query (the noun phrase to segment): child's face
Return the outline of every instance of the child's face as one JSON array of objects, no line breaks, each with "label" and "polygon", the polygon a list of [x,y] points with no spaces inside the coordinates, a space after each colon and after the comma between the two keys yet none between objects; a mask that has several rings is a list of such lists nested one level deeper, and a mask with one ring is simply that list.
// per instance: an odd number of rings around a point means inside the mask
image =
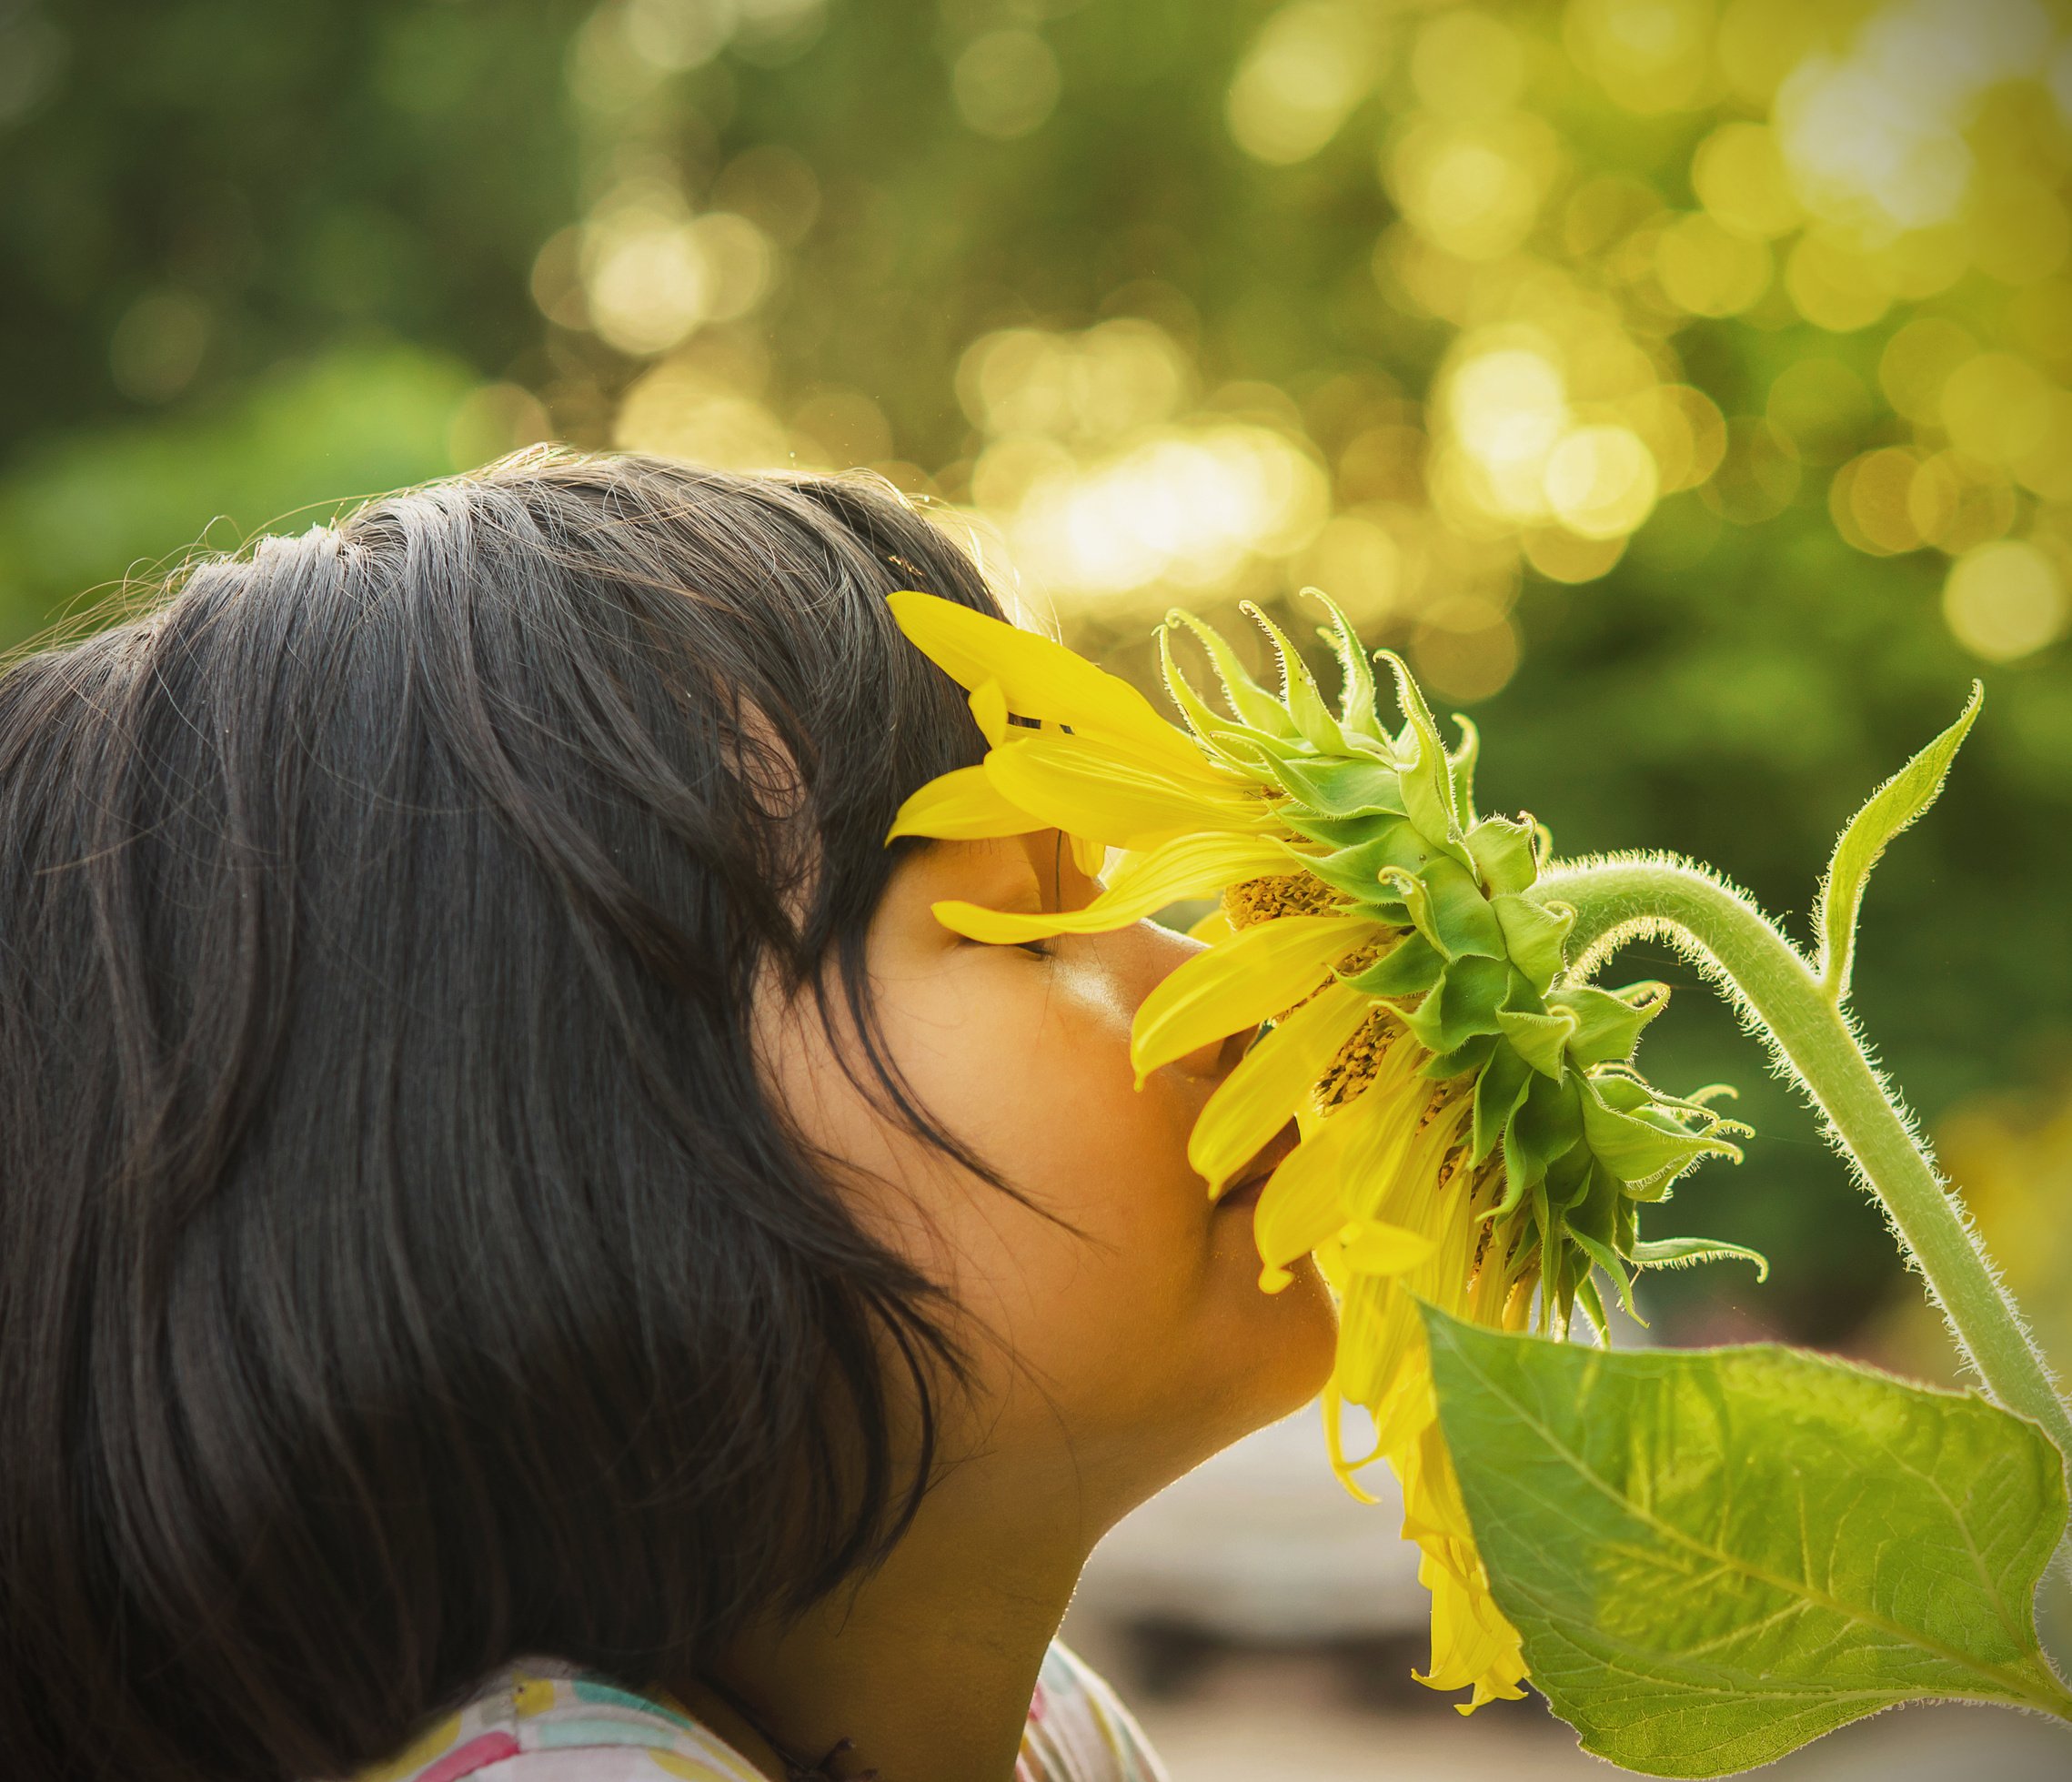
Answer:
[{"label": "child's face", "polygon": [[900,864],[872,922],[867,954],[886,1046],[914,1093],[939,1123],[1029,1198],[1025,1206],[902,1130],[850,1082],[814,1022],[790,1021],[771,1058],[788,1103],[810,1137],[859,1167],[854,1187],[875,1227],[948,1290],[981,1332],[971,1347],[981,1387],[967,1444],[1043,1475],[1047,1459],[1067,1465],[1086,1513],[1102,1524],[1220,1446],[1302,1404],[1320,1388],[1331,1366],[1335,1317],[1312,1263],[1277,1296],[1260,1292],[1249,1193],[1238,1184],[1215,1206],[1185,1155],[1189,1132],[1203,1102],[1241,1056],[1249,1032],[1178,1061],[1135,1088],[1128,1052],[1132,1019],[1147,992],[1199,945],[1149,922],[1107,935],[1056,938],[1033,950],[967,941],[936,922],[930,906],[944,898],[1029,911],[1083,905],[1096,891],[1055,832],[995,841],[936,843]]}]

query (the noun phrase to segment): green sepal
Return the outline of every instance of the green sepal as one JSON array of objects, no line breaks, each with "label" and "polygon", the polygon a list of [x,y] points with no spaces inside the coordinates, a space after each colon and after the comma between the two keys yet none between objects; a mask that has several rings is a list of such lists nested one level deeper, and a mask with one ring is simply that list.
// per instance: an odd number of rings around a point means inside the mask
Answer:
[{"label": "green sepal", "polygon": [[[1633,1277],[1610,1247],[1584,1233],[1572,1227],[1568,1234],[1615,1285],[1623,1311],[1645,1326],[1645,1321],[1640,1318],[1633,1297]],[[1607,1328],[1600,1322],[1600,1330]]]},{"label": "green sepal", "polygon": [[[1398,702],[1405,719],[1406,741],[1414,750],[1414,756],[1403,763],[1402,782],[1408,817],[1434,844],[1466,868],[1471,864],[1461,831],[1453,788],[1451,764],[1430,710],[1406,665],[1393,651],[1377,651],[1377,659],[1385,660],[1394,673]],[[1398,744],[1399,760],[1403,745]]]},{"label": "green sepal", "polygon": [[1413,931],[1404,936],[1389,952],[1357,974],[1343,981],[1364,994],[1387,999],[1418,994],[1431,991],[1438,984],[1446,963],[1443,956],[1422,935]]},{"label": "green sepal", "polygon": [[1562,903],[1542,904],[1512,893],[1501,893],[1489,900],[1511,960],[1544,996],[1565,964],[1564,944],[1576,919],[1573,907]]},{"label": "green sepal", "polygon": [[1507,1009],[1497,1013],[1501,1032],[1531,1069],[1558,1082],[1564,1067],[1564,1050],[1574,1025],[1573,1016],[1564,1012],[1540,1014]]},{"label": "green sepal", "polygon": [[1420,873],[1385,865],[1377,875],[1382,885],[1402,901],[1418,930],[1450,958],[1474,956],[1501,960],[1507,955],[1504,934],[1494,912],[1481,894],[1469,870],[1444,855],[1430,861]]},{"label": "green sepal", "polygon": [[1592,1274],[1585,1273],[1578,1275],[1575,1285],[1575,1297],[1604,1340],[1604,1345],[1609,1348],[1610,1324],[1604,1303]]},{"label": "green sepal", "polygon": [[1453,960],[1445,967],[1439,983],[1416,1008],[1402,1017],[1412,1034],[1434,1055],[1452,1052],[1475,1035],[1494,1035],[1499,1032],[1498,1011],[1509,984],[1509,967],[1501,960],[1468,955]]},{"label": "green sepal", "polygon": [[1188,628],[1206,649],[1232,712],[1249,729],[1291,741],[1301,734],[1286,707],[1254,681],[1227,641],[1212,626],[1177,607],[1167,613],[1167,625],[1181,624]]},{"label": "green sepal", "polygon": [[1332,889],[1364,906],[1385,905],[1403,911],[1407,907],[1400,891],[1383,886],[1382,872],[1394,870],[1393,858],[1395,851],[1387,835],[1321,855],[1301,857],[1305,869]]},{"label": "green sepal", "polygon": [[1282,788],[1319,817],[1329,819],[1385,814],[1402,817],[1407,814],[1397,770],[1393,764],[1367,758],[1341,756],[1336,758],[1292,757],[1274,762],[1272,771]]},{"label": "green sepal", "polygon": [[1198,743],[1212,757],[1259,777],[1265,777],[1275,757],[1276,740],[1215,710],[1199,695],[1172,653],[1171,623],[1160,627],[1157,633],[1162,678],[1169,694]]},{"label": "green sepal", "polygon": [[1454,713],[1452,718],[1463,735],[1461,744],[1449,756],[1449,770],[1456,817],[1464,832],[1477,822],[1474,803],[1474,780],[1479,757],[1480,739],[1478,728],[1463,714]]},{"label": "green sepal", "polygon": [[1531,1069],[1513,1047],[1497,1046],[1477,1081],[1472,1112],[1471,1160],[1477,1166],[1485,1161],[1502,1138],[1510,1119],[1530,1087]]},{"label": "green sepal", "polygon": [[1333,852],[1371,846],[1386,835],[1389,826],[1403,820],[1388,812],[1375,812],[1362,816],[1342,817],[1310,816],[1296,806],[1288,806],[1278,813],[1281,821],[1299,837],[1322,845]]},{"label": "green sepal", "polygon": [[1627,1192],[1642,1198],[1659,1198],[1673,1180],[1707,1154],[1735,1154],[1732,1145],[1685,1130],[1648,1106],[1636,1106],[1633,1112],[1622,1112],[1606,1099],[1618,1079],[1581,1078],[1581,1104],[1585,1139],[1591,1151],[1625,1183]]},{"label": "green sepal", "polygon": [[1506,1123],[1504,1140],[1506,1191],[1497,1216],[1506,1216],[1519,1205],[1527,1191],[1542,1183],[1551,1164],[1574,1148],[1584,1136],[1579,1092],[1574,1080],[1535,1076],[1528,1080],[1527,1092]]},{"label": "green sepal", "polygon": [[1693,1237],[1684,1237],[1640,1242],[1629,1246],[1629,1258],[1639,1267],[1683,1267],[1717,1260],[1743,1260],[1756,1265],[1758,1284],[1767,1279],[1770,1266],[1766,1257],[1755,1250],[1718,1240]]},{"label": "green sepal", "polygon": [[[1615,993],[1587,985],[1553,990],[1546,994],[1550,1007],[1566,1008],[1575,1018],[1576,1031],[1569,1044],[1569,1055],[1579,1068],[1628,1060],[1634,1051],[1641,1030],[1667,1004],[1667,986],[1651,983],[1628,986],[1623,993]],[[1643,992],[1660,992],[1637,1004],[1625,998]]]},{"label": "green sepal", "polygon": [[1536,880],[1538,871],[1531,828],[1504,818],[1494,816],[1480,820],[1465,832],[1464,842],[1485,890],[1492,895],[1525,891]]},{"label": "green sepal", "polygon": [[1242,609],[1265,632],[1279,659],[1282,679],[1282,700],[1300,734],[1321,754],[1344,756],[1353,751],[1326,704],[1312,673],[1287,636],[1254,602],[1242,602]]},{"label": "green sepal", "polygon": [[1499,1042],[1494,1034],[1480,1034],[1469,1039],[1453,1052],[1436,1055],[1428,1061],[1421,1072],[1427,1080],[1448,1081],[1482,1068],[1494,1053]]},{"label": "green sepal", "polygon": [[1376,711],[1376,689],[1367,656],[1353,629],[1338,605],[1320,589],[1306,586],[1300,593],[1321,603],[1331,619],[1329,627],[1318,627],[1318,636],[1332,648],[1341,673],[1340,724],[1344,730],[1388,749],[1389,740]]},{"label": "green sepal", "polygon": [[1601,1172],[1599,1162],[1585,1143],[1570,1147],[1549,1163],[1546,1173],[1546,1187],[1552,1206],[1557,1213],[1564,1213],[1586,1199],[1593,1182]]}]

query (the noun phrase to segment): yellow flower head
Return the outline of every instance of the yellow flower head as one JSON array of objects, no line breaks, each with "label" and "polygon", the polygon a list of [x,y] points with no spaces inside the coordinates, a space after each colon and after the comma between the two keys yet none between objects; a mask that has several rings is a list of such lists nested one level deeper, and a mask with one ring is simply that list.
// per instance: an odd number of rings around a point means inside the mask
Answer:
[{"label": "yellow flower head", "polygon": [[[1262,1032],[1202,1110],[1189,1153],[1213,1197],[1293,1117],[1302,1139],[1271,1176],[1253,1213],[1264,1290],[1279,1291],[1297,1260],[1313,1253],[1342,1302],[1340,1344],[1325,1404],[1333,1464],[1348,1486],[1376,1459],[1396,1473],[1433,1603],[1431,1687],[1474,1692],[1461,1711],[1523,1693],[1520,1641],[1494,1602],[1439,1429],[1418,1301],[1495,1327],[1567,1329],[1577,1304],[1602,1329],[1601,1275],[1630,1306],[1634,1270],[1730,1252],[1728,1246],[1639,1241],[1636,1212],[1708,1152],[1737,1155],[1716,1115],[1652,1089],[1628,1063],[1640,1030],[1667,999],[1655,983],[1613,992],[1564,982],[1569,910],[1532,896],[1548,843],[1539,826],[1474,811],[1474,730],[1450,753],[1407,668],[1389,653],[1401,724],[1383,721],[1367,659],[1339,610],[1325,600],[1344,689],[1333,710],[1287,638],[1256,611],[1282,670],[1278,695],[1256,684],[1212,628],[1176,611],[1159,633],[1165,683],[1186,728],[1169,723],[1137,690],[1050,640],[932,596],[905,591],[890,600],[905,635],[968,690],[990,750],[982,762],[926,785],[902,807],[890,834],[977,840],[1055,828],[1070,835],[1088,869],[1121,850],[1106,888],[1083,910],[1026,915],[939,902],[937,918],[969,939],[1011,943],[1121,928],[1182,901],[1220,897],[1220,910],[1194,931],[1212,945],[1172,972],[1139,1009],[1132,1057],[1141,1078],[1209,1042],[1259,1026]],[[1211,707],[1179,669],[1172,644],[1182,627],[1207,649],[1228,710]],[[1373,1452],[1348,1459],[1337,1434],[1343,1402],[1365,1407],[1376,1429]]]}]

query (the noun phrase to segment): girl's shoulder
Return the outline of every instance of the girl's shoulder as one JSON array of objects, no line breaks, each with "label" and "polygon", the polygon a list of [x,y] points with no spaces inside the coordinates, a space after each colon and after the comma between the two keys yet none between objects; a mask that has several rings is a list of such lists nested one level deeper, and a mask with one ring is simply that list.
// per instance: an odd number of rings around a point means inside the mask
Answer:
[{"label": "girl's shoulder", "polygon": [[[358,1773],[352,1782],[766,1782],[739,1753],[680,1709],[558,1661],[532,1658],[497,1674],[460,1708],[434,1725],[394,1759]],[[1053,1643],[1043,1662],[1026,1727],[1014,1782],[1167,1782],[1163,1771],[1133,1719],[1105,1682],[1061,1644]]]},{"label": "girl's shoulder", "polygon": [[465,1705],[433,1726],[394,1758],[357,1773],[350,1782],[767,1782],[734,1748],[680,1710],[558,1660],[525,1659],[492,1676]]},{"label": "girl's shoulder", "polygon": [[1015,1782],[1167,1782],[1166,1773],[1136,1722],[1107,1683],[1061,1642],[1053,1642],[1045,1656],[1024,1734]]}]

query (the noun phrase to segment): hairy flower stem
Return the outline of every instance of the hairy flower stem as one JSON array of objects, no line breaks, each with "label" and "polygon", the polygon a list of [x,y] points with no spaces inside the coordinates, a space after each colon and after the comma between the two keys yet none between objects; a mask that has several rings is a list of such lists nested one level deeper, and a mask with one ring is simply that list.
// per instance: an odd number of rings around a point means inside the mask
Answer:
[{"label": "hairy flower stem", "polygon": [[1664,937],[1735,1002],[1746,1026],[1766,1041],[1827,1123],[1831,1136],[1883,1205],[1909,1259],[1919,1270],[1965,1355],[1995,1399],[2041,1425],[2062,1455],[2072,1460],[2072,1412],[2055,1389],[2046,1363],[1894,1092],[1873,1065],[1849,1016],[1808,961],[1745,894],[1674,855],[1633,854],[1550,864],[1530,893],[1538,901],[1565,903],[1577,911],[1568,945],[1574,975],[1587,979],[1621,943],[1641,937]]}]

